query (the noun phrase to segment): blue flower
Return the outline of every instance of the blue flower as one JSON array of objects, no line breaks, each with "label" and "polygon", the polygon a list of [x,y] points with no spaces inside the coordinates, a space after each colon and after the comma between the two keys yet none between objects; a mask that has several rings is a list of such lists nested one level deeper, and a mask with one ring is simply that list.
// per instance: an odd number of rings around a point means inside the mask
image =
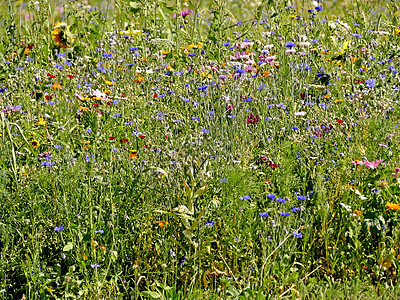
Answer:
[{"label": "blue flower", "polygon": [[307,198],[306,196],[298,196],[298,198],[297,196],[298,200],[304,201],[308,199]]},{"label": "blue flower", "polygon": [[227,183],[229,181],[225,178],[223,178],[219,180],[221,181],[219,182],[223,183]]},{"label": "blue flower", "polygon": [[296,208],[292,208],[291,211],[292,212],[294,213],[300,211],[300,207],[294,207]]},{"label": "blue flower", "polygon": [[374,88],[376,85],[376,81],[375,83],[374,79],[370,78],[372,79],[368,79],[366,82],[366,87],[369,88]]},{"label": "blue flower", "polygon": [[102,229],[94,231],[94,233],[98,233],[103,234],[104,232],[104,230],[100,230]]},{"label": "blue flower", "polygon": [[65,229],[66,228],[62,225],[59,226],[54,228],[54,231],[59,232]]},{"label": "blue flower", "polygon": [[206,224],[206,226],[211,227],[215,225],[215,222],[213,221],[207,221]]},{"label": "blue flower", "polygon": [[299,233],[293,232],[293,236],[297,237],[298,238],[302,238],[302,233]]},{"label": "blue flower", "polygon": [[287,212],[283,212],[279,215],[286,217],[287,217],[291,214]]},{"label": "blue flower", "polygon": [[185,260],[185,256],[184,256],[180,259],[178,264],[180,265],[184,263],[186,259]]},{"label": "blue flower", "polygon": [[287,42],[286,45],[287,48],[291,48],[295,46],[295,43],[291,42]]},{"label": "blue flower", "polygon": [[248,195],[244,196],[238,198],[241,200],[245,200],[250,199],[250,196]]},{"label": "blue flower", "polygon": [[266,212],[262,212],[258,214],[260,218],[261,217],[268,217],[268,213]]},{"label": "blue flower", "polygon": [[273,194],[268,194],[267,197],[268,199],[273,200],[277,197]]},{"label": "blue flower", "polygon": [[362,36],[361,34],[352,34],[353,37],[357,37],[358,38]]},{"label": "blue flower", "polygon": [[234,72],[236,73],[243,74],[245,73],[245,70],[243,69],[238,69]]},{"label": "blue flower", "polygon": [[318,12],[323,10],[323,7],[319,6],[316,6],[315,8],[316,12],[317,10]]},{"label": "blue flower", "polygon": [[96,271],[97,269],[98,268],[102,266],[96,263],[93,264],[91,264],[91,267],[95,269]]},{"label": "blue flower", "polygon": [[276,201],[280,203],[285,204],[286,202],[284,198],[279,198],[281,197],[277,198],[277,200]]}]

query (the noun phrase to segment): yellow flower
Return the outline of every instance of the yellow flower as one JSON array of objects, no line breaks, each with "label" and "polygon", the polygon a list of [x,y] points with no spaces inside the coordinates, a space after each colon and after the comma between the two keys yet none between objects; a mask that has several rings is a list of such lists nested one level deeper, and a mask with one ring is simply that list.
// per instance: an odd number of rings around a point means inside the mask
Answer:
[{"label": "yellow flower", "polygon": [[39,118],[39,121],[35,124],[39,126],[44,126],[46,124],[43,118]]},{"label": "yellow flower", "polygon": [[32,140],[30,144],[32,148],[38,148],[40,145],[39,141],[35,140]]},{"label": "yellow flower", "polygon": [[115,84],[115,82],[107,81],[105,81],[108,86],[111,86]]},{"label": "yellow flower", "polygon": [[400,205],[396,203],[388,202],[386,203],[387,209],[388,210],[400,210]]}]

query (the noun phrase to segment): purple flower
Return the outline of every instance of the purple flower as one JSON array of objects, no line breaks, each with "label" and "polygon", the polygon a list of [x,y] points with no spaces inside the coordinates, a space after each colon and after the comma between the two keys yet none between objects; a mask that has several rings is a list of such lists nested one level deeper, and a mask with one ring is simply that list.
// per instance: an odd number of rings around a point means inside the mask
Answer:
[{"label": "purple flower", "polygon": [[96,263],[93,264],[91,264],[91,267],[95,269],[96,271],[97,269],[98,268],[102,266]]},{"label": "purple flower", "polygon": [[302,233],[299,233],[293,232],[293,236],[297,237],[298,238],[302,238]]}]

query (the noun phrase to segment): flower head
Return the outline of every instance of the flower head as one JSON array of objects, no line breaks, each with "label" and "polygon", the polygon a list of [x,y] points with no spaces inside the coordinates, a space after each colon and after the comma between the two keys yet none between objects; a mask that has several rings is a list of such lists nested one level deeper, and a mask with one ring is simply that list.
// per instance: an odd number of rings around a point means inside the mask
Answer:
[{"label": "flower head", "polygon": [[34,148],[38,148],[40,145],[39,141],[35,140],[32,140],[30,144],[31,147]]},{"label": "flower head", "polygon": [[387,207],[387,210],[400,210],[400,205],[396,203],[388,202],[387,202],[385,206]]}]

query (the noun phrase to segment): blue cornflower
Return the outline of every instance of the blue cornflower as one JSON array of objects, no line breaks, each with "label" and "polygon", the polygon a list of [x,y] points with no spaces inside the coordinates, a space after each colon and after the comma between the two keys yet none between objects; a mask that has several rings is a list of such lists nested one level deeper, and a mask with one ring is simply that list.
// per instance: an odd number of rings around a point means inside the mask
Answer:
[{"label": "blue cornflower", "polygon": [[366,87],[369,88],[374,88],[376,85],[376,81],[375,83],[374,79],[370,78],[372,79],[368,79],[366,82]]},{"label": "blue cornflower", "polygon": [[298,200],[304,201],[308,199],[307,198],[306,196],[298,196],[298,198],[297,196]]},{"label": "blue cornflower", "polygon": [[219,180],[221,181],[219,182],[223,183],[227,183],[229,181],[225,178],[223,178]]},{"label": "blue cornflower", "polygon": [[294,207],[296,208],[292,208],[291,211],[292,212],[294,213],[300,211],[300,207]]},{"label": "blue cornflower", "polygon": [[243,74],[245,73],[245,70],[243,69],[238,69],[234,72],[236,73]]},{"label": "blue cornflower", "polygon": [[302,238],[302,233],[299,233],[293,232],[293,236],[297,237],[298,238]]},{"label": "blue cornflower", "polygon": [[287,217],[291,214],[287,212],[283,212],[279,215],[286,217]]},{"label": "blue cornflower", "polygon": [[223,43],[223,46],[230,46],[230,42],[225,42],[227,43]]},{"label": "blue cornflower", "polygon": [[357,37],[358,38],[362,36],[361,34],[352,34],[353,37]]},{"label": "blue cornflower", "polygon": [[268,199],[273,200],[277,197],[273,194],[268,194],[267,197]]},{"label": "blue cornflower", "polygon": [[65,229],[66,228],[62,225],[59,226],[54,228],[54,231],[59,232]]},{"label": "blue cornflower", "polygon": [[268,217],[268,213],[266,212],[262,212],[258,214],[260,218],[261,217]]},{"label": "blue cornflower", "polygon": [[322,9],[324,8],[320,6],[316,6],[315,9],[317,12],[324,10]]},{"label": "blue cornflower", "polygon": [[94,233],[98,233],[103,234],[104,232],[104,230],[100,230],[102,229],[94,231]]},{"label": "blue cornflower", "polygon": [[239,197],[240,200],[246,200],[250,199],[250,196],[248,195],[244,196]]},{"label": "blue cornflower", "polygon": [[186,259],[185,260],[185,256],[184,256],[180,259],[178,264],[180,265],[184,263]]},{"label": "blue cornflower", "polygon": [[200,129],[203,131],[201,132],[208,134],[206,133],[210,133],[210,130],[208,130],[204,128]]},{"label": "blue cornflower", "polygon": [[211,227],[215,225],[215,222],[213,221],[207,221],[206,224],[206,226]]},{"label": "blue cornflower", "polygon": [[279,198],[281,197],[277,198],[277,200],[276,201],[280,203],[285,204],[286,202],[284,198]]},{"label": "blue cornflower", "polygon": [[291,48],[295,46],[295,43],[291,42],[287,42],[286,45],[287,48]]}]

